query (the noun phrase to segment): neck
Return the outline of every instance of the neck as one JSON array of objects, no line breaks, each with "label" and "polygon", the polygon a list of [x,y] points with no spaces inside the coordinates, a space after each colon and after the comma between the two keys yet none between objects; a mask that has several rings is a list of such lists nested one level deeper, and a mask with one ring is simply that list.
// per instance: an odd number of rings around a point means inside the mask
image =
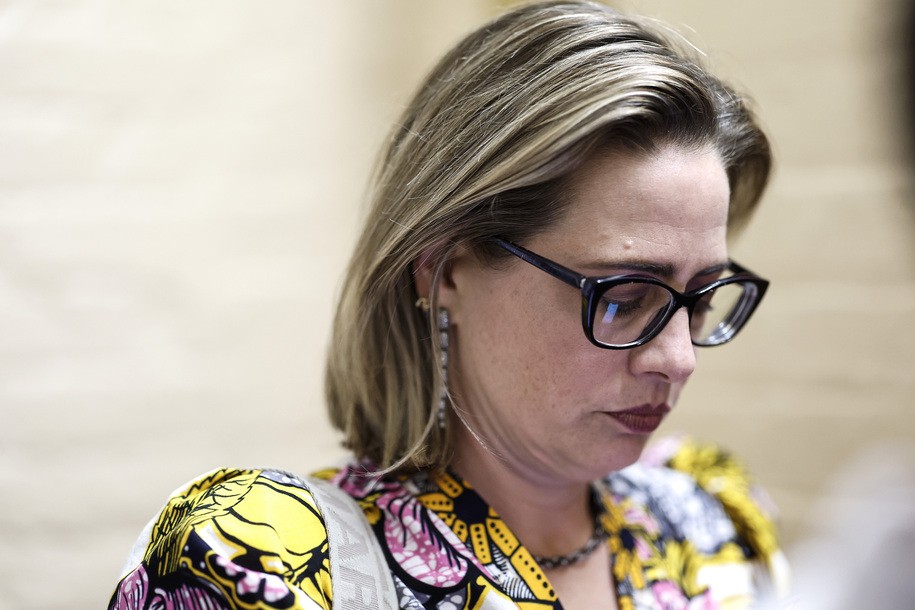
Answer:
[{"label": "neck", "polygon": [[588,483],[554,480],[537,474],[519,464],[515,464],[508,458],[498,457],[483,447],[466,430],[462,430],[456,443],[455,455],[452,466],[500,516],[530,552],[543,556],[562,555],[578,549],[594,534],[594,519],[590,507],[590,488]]}]

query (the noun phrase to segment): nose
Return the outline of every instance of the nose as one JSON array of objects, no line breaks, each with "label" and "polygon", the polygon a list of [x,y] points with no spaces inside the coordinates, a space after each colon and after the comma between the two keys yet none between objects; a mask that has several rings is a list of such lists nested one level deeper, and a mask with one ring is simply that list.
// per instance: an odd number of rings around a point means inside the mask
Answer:
[{"label": "nose", "polygon": [[681,383],[687,380],[695,369],[696,359],[695,347],[691,340],[689,318],[686,308],[681,308],[669,321],[659,334],[647,343],[631,350],[630,366],[634,374],[660,376],[669,383]]}]

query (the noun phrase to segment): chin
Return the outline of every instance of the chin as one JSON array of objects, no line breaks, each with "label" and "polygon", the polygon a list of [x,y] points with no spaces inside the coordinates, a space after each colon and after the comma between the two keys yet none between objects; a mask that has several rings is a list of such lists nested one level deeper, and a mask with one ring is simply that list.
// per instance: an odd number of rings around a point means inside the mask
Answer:
[{"label": "chin", "polygon": [[637,462],[649,439],[648,435],[626,435],[628,436],[615,438],[610,446],[601,447],[601,453],[593,454],[594,459],[588,461],[584,466],[585,475],[583,479],[590,481],[604,477],[613,472],[621,470]]},{"label": "chin", "polygon": [[622,469],[631,466],[637,462],[642,455],[642,451],[645,447],[645,443],[643,440],[636,451],[621,452],[614,455],[608,468],[603,471],[600,475],[602,477]]}]

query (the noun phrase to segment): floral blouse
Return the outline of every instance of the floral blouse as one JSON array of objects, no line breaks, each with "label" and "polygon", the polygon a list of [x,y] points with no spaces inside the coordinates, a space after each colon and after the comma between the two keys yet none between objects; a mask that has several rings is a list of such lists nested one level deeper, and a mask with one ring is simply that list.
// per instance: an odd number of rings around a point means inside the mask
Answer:
[{"label": "floral blouse", "polygon": [[[769,503],[734,459],[713,447],[678,438],[657,444],[640,462],[593,484],[612,559],[612,573],[619,609],[700,610],[746,608],[767,591],[782,588],[786,570],[776,541]],[[140,537],[108,609],[331,609],[332,597],[327,535],[322,515],[302,481],[280,471],[219,469],[178,490]],[[409,477],[377,479],[368,463],[352,463],[345,468],[316,473],[338,485],[358,502],[376,535],[388,563],[402,609],[561,609],[561,604],[543,571],[508,527],[467,482],[451,472],[422,473]]]}]

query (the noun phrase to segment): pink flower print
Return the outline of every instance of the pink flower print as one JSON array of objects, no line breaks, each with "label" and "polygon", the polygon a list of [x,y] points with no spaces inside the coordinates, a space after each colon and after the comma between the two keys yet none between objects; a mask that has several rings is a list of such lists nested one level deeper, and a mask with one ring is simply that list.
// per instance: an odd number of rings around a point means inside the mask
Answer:
[{"label": "pink flower print", "polygon": [[378,497],[377,506],[387,514],[384,523],[385,542],[397,563],[411,576],[424,583],[439,587],[453,586],[461,582],[467,573],[468,563],[465,557],[456,552],[463,544],[441,520],[429,512],[413,497],[403,493],[390,492]]},{"label": "pink flower print", "polygon": [[653,554],[652,552],[652,548],[644,539],[640,537],[635,537],[635,550],[637,555],[641,560],[646,561],[652,558]]},{"label": "pink flower print", "polygon": [[117,589],[115,602],[112,606],[112,610],[126,610],[137,609],[145,607],[146,598],[149,586],[148,577],[145,567],[146,566],[142,564],[122,580]]},{"label": "pink flower print", "polygon": [[625,506],[624,514],[624,518],[627,524],[638,526],[642,528],[646,532],[651,535],[657,535],[659,532],[659,528],[655,519],[647,512],[642,505],[629,505]]},{"label": "pink flower print", "polygon": [[674,583],[670,581],[662,581],[652,584],[651,589],[659,608],[666,610],[691,610],[688,605],[688,601],[681,589]]},{"label": "pink flower print", "polygon": [[688,607],[688,610],[719,610],[719,606],[714,602],[710,593],[707,592],[690,600]]},{"label": "pink flower print", "polygon": [[196,609],[200,610],[221,608],[225,606],[221,598],[205,586],[194,582],[184,583],[171,587],[150,586],[149,578],[145,565],[141,565],[121,582],[109,610],[140,610],[146,608],[158,610],[183,610]]},{"label": "pink flower print", "polygon": [[156,589],[155,593],[151,599],[148,607],[153,610],[212,610],[224,608],[226,603],[202,586],[192,585],[181,585],[173,590]]},{"label": "pink flower print", "polygon": [[221,556],[216,555],[215,563],[222,568],[226,575],[235,581],[237,595],[242,598],[249,598],[262,590],[262,599],[268,603],[274,603],[288,596],[291,592],[281,577],[274,574],[250,571]]}]

